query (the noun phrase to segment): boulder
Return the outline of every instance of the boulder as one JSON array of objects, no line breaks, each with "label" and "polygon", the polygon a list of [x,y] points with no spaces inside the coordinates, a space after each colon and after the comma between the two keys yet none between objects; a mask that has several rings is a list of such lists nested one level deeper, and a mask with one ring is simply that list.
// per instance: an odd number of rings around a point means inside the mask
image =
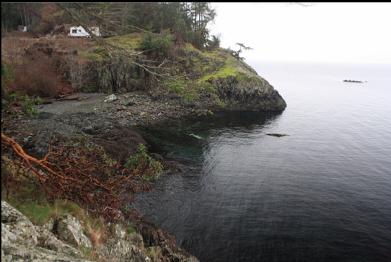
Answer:
[{"label": "boulder", "polygon": [[36,246],[38,243],[38,234],[35,227],[29,219],[17,210],[4,201],[1,201],[1,215],[2,233],[1,235],[2,239],[1,243],[22,243],[27,246]]},{"label": "boulder", "polygon": [[35,226],[28,218],[4,201],[1,201],[1,224],[2,230],[1,253],[1,261],[65,261],[88,261],[81,258],[81,254],[78,250],[56,238],[52,233],[44,227]]},{"label": "boulder", "polygon": [[60,239],[77,247],[92,248],[92,244],[90,240],[84,233],[84,229],[79,220],[72,216],[68,214],[66,216],[59,218],[54,229],[57,236]]},{"label": "boulder", "polygon": [[118,100],[118,97],[114,94],[112,94],[108,96],[104,99],[104,102],[109,103],[107,102],[112,102]]},{"label": "boulder", "polygon": [[102,253],[107,257],[117,258],[115,261],[129,261],[140,262],[151,261],[149,257],[145,254],[143,242],[141,235],[134,233],[128,233],[123,225],[118,224],[114,224],[112,238],[108,239],[103,248]]}]

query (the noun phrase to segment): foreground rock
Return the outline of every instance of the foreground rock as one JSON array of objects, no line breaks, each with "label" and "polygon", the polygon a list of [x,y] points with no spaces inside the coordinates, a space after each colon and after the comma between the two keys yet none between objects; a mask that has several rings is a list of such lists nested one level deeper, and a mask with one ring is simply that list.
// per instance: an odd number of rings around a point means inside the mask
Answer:
[{"label": "foreground rock", "polygon": [[4,261],[89,261],[81,258],[81,252],[68,244],[61,241],[56,238],[53,233],[43,228],[39,227],[33,225],[30,220],[17,210],[4,201],[1,201],[1,220],[2,234],[1,249],[1,260]]},{"label": "foreground rock", "polygon": [[56,221],[56,233],[60,239],[75,246],[85,248],[92,248],[92,244],[90,240],[83,232],[83,228],[79,221],[74,217],[70,215],[61,218]]},{"label": "foreground rock", "polygon": [[[169,245],[163,246],[151,245],[145,246],[143,236],[135,232],[128,232],[124,226],[119,224],[111,225],[114,231],[106,241],[93,247],[90,239],[82,232],[85,230],[81,224],[76,218],[69,215],[59,219],[53,223],[43,226],[36,226],[25,216],[6,202],[2,200],[1,205],[1,224],[2,228],[1,261],[112,261],[185,261],[194,262],[199,260],[183,252],[176,252],[169,248]],[[90,258],[85,253],[86,249],[94,252],[95,256]]]}]

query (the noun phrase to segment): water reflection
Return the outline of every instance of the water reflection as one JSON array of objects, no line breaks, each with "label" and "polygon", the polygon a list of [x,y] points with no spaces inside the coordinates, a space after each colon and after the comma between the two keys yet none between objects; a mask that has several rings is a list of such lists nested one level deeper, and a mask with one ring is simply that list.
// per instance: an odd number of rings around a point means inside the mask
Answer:
[{"label": "water reflection", "polygon": [[195,160],[198,164],[202,157],[204,152],[210,144],[210,140],[222,138],[224,133],[224,138],[239,136],[251,136],[255,129],[259,130],[280,118],[281,113],[271,112],[219,112],[214,115],[198,119],[189,119],[182,121],[174,121],[170,123],[165,123],[153,126],[141,127],[140,131],[151,146],[151,150],[165,155],[166,157],[179,158],[184,161],[188,161]]}]

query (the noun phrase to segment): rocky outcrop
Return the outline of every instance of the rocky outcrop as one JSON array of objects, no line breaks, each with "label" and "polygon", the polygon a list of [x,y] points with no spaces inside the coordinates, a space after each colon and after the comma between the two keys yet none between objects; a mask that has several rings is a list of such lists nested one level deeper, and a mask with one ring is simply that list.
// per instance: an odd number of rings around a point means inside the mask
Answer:
[{"label": "rocky outcrop", "polygon": [[225,78],[219,78],[212,80],[213,84],[217,87],[219,96],[226,104],[225,109],[232,110],[269,111],[281,111],[285,109],[286,103],[277,91],[264,79],[258,76],[255,76],[251,78],[244,78],[233,76],[229,76]]},{"label": "rocky outcrop", "polygon": [[145,250],[143,240],[140,234],[134,233],[127,233],[125,227],[121,225],[117,224],[112,227],[114,228],[113,237],[108,240],[102,248],[101,251],[106,257],[116,257],[118,261],[153,261],[141,250]]},{"label": "rocky outcrop", "polygon": [[17,210],[4,201],[1,201],[1,225],[2,229],[1,254],[1,260],[4,261],[89,261],[81,258],[81,252],[75,248],[57,239],[54,234],[44,228],[33,225],[30,220]]},{"label": "rocky outcrop", "polygon": [[[216,109],[217,105],[221,110],[236,111],[281,111],[285,109],[286,103],[279,93],[263,78],[258,75],[256,71],[247,64],[240,58],[232,56],[231,51],[221,48],[211,51],[201,51],[189,45],[183,48],[181,56],[183,56],[181,63],[178,67],[186,77],[188,83],[192,81],[191,85],[185,82],[190,90],[195,84],[200,90],[198,102],[195,98],[194,104],[204,108]],[[177,85],[183,83],[172,83]]]},{"label": "rocky outcrop", "polygon": [[84,234],[82,225],[81,225],[79,220],[78,220],[74,217],[70,215],[66,215],[66,216],[61,218],[56,221],[54,230],[55,230],[57,235],[60,239],[77,247],[88,248],[92,248],[92,244],[89,238]]},{"label": "rocky outcrop", "polygon": [[[197,262],[197,259],[178,249],[174,249],[167,242],[161,243],[163,240],[159,238],[159,242],[149,240],[145,243],[144,236],[133,231],[129,232],[123,224],[117,224],[107,225],[112,229],[108,239],[99,245],[93,246],[90,239],[84,233],[85,229],[80,221],[71,215],[67,215],[50,221],[46,224],[42,226],[36,226],[25,216],[6,202],[1,200],[1,224],[2,228],[1,257],[1,261],[78,261],[82,262],[93,261],[116,261],[120,262],[125,261],[141,262],[164,261],[179,261]],[[93,258],[85,258],[86,254],[82,252],[88,250],[93,251],[95,255]],[[159,235],[164,234],[160,231]]]},{"label": "rocky outcrop", "polygon": [[[164,72],[169,72],[170,77],[158,82],[154,81],[150,74],[141,67],[136,65],[143,62],[137,60],[149,59],[143,55],[138,55],[135,62],[124,54],[135,52],[142,37],[138,34],[132,34],[107,39],[108,42],[115,45],[124,42],[133,44],[126,45],[125,49],[121,46],[119,54],[108,56],[104,48],[92,41],[79,39],[71,39],[62,37],[54,38],[41,38],[37,40],[31,39],[29,46],[19,51],[19,56],[32,59],[41,59],[45,57],[55,65],[60,78],[71,85],[74,90],[85,92],[106,92],[123,93],[137,90],[150,91],[157,99],[161,100],[177,96],[182,98],[184,104],[199,109],[215,109],[217,105],[226,110],[281,111],[285,109],[286,103],[279,93],[264,79],[258,75],[256,71],[239,58],[232,56],[231,51],[220,48],[213,50],[199,50],[188,44],[178,46],[172,62],[164,65]],[[12,39],[4,38],[4,42],[10,43]],[[4,47],[5,54],[11,52]],[[112,102],[116,99],[111,98],[107,100]]]}]

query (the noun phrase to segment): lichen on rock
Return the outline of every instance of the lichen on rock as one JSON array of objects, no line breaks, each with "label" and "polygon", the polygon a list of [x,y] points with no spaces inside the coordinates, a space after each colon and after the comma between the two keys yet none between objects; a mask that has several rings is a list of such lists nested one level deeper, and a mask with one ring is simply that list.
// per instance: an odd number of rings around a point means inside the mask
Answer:
[{"label": "lichen on rock", "polygon": [[76,249],[65,243],[59,240],[49,231],[41,227],[33,225],[29,219],[17,210],[4,201],[1,201],[1,224],[2,230],[1,253],[1,260],[4,261],[88,261],[81,257],[81,253]]},{"label": "lichen on rock", "polygon": [[[44,225],[40,226],[35,225],[24,215],[5,201],[1,201],[1,224],[2,228],[1,259],[3,261],[81,261],[85,262],[90,261],[116,261],[120,262],[131,261],[138,262],[157,261],[185,261],[198,262],[196,258],[178,249],[172,249],[166,240],[162,240],[162,230],[159,231],[159,242],[148,242],[146,246],[142,235],[132,230],[127,229],[125,225],[121,224],[108,224],[108,227],[112,228],[111,232],[105,242],[98,246],[93,246],[91,240],[84,233],[85,229],[82,222],[70,215],[67,215]],[[89,256],[87,251],[93,251],[94,256]]]},{"label": "lichen on rock", "polygon": [[58,219],[56,223],[56,225],[54,229],[55,230],[57,235],[60,239],[72,244],[78,247],[88,248],[92,248],[92,244],[89,238],[84,234],[82,225],[81,225],[79,220],[78,220],[74,217],[68,214],[68,215]]}]

